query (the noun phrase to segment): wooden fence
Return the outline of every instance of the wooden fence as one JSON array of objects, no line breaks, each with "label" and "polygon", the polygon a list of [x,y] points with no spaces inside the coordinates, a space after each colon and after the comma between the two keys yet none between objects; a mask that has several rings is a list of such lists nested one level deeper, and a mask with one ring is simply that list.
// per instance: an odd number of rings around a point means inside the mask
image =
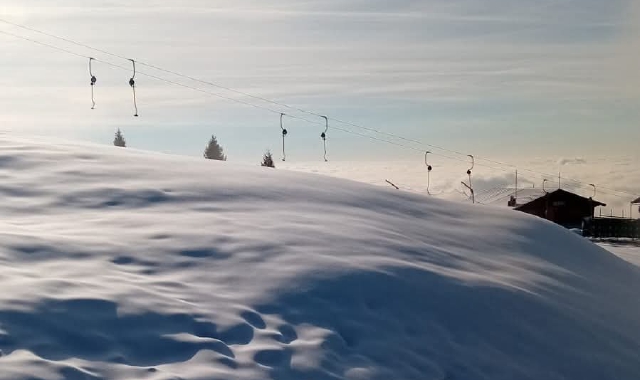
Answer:
[{"label": "wooden fence", "polygon": [[640,219],[608,218],[586,218],[583,222],[583,236],[586,236],[596,238],[625,238],[640,239]]}]

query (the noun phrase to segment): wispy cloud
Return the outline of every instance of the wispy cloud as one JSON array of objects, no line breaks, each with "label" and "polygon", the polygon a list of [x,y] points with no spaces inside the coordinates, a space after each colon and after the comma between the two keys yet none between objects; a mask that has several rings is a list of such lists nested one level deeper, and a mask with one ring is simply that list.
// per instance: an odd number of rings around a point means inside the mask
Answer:
[{"label": "wispy cloud", "polygon": [[[638,55],[640,38],[638,1],[626,0],[545,0],[533,2],[520,0],[397,0],[313,0],[309,1],[209,0],[96,1],[64,0],[4,0],[0,12],[3,17],[180,72],[354,122],[434,144],[476,153],[516,151],[526,155],[580,156],[593,151],[633,154],[640,131]],[[87,67],[84,60],[1,36],[0,68],[12,75],[0,77],[0,121],[17,129],[44,131],[103,141],[117,126],[139,136],[139,147],[198,155],[201,140],[214,132],[219,134],[234,157],[249,160],[265,148],[275,149],[279,143],[277,115],[139,76],[140,119],[132,120],[128,73],[98,64],[97,111],[87,108],[89,91]],[[372,149],[394,158],[406,158],[406,149],[389,147],[332,131],[331,145],[349,159],[369,158]],[[318,140],[317,127],[289,119],[292,145],[301,161],[315,157]],[[18,32],[117,63],[129,63],[0,24],[0,29]],[[189,84],[231,97],[254,101],[223,90],[185,80]],[[443,186],[449,190],[460,182],[456,177]],[[173,80],[183,79],[141,68]],[[142,134],[161,129],[163,136]]]},{"label": "wispy cloud", "polygon": [[565,166],[570,164],[575,165],[579,165],[586,164],[587,160],[583,158],[579,157],[575,158],[562,158],[558,159],[558,166]]}]

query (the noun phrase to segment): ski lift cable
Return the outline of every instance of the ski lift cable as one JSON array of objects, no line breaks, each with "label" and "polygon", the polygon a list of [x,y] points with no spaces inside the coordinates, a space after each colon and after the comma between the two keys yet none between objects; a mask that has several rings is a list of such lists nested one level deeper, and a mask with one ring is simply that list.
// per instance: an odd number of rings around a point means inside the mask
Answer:
[{"label": "ski lift cable", "polygon": [[[269,103],[315,116],[319,117],[323,116],[318,113],[262,97],[254,95],[212,82],[200,79],[171,70],[166,69],[144,62],[138,61],[139,64],[160,71],[212,86]],[[43,35],[98,52],[118,58],[128,60],[129,58],[70,39],[0,18],[0,22]],[[396,138],[409,142],[420,144],[459,155],[466,156],[462,152],[446,148],[431,144],[427,144],[418,140],[406,138],[401,136],[338,119],[333,118],[331,119],[337,123],[343,124]],[[486,161],[493,164],[507,166],[513,168],[518,167],[512,164],[479,156],[475,156],[476,159]],[[602,186],[598,187],[619,193],[634,196],[639,196],[636,194]],[[42,45],[47,46],[47,44],[20,36],[15,35],[8,32],[1,32]],[[527,172],[543,176],[551,176],[550,174],[529,169],[520,169]],[[589,186],[585,182],[570,178],[564,178],[564,180],[585,186]],[[57,48],[77,56],[81,55],[62,48]]]},{"label": "ski lift cable", "polygon": [[[155,75],[137,70],[135,74],[144,76],[170,84],[197,91],[221,98],[227,100],[268,111],[274,113],[281,113],[279,111],[266,107],[250,103],[242,100],[229,97],[199,88],[181,83]],[[43,42],[27,37],[2,30],[0,30],[0,34],[4,34],[52,49],[56,50],[78,57],[86,59],[92,58],[58,46]],[[111,67],[127,71],[131,71],[131,69],[124,66],[107,61],[95,58],[92,61],[101,63]],[[321,124],[323,123],[311,121],[294,115],[288,115],[290,117],[302,120],[314,124]],[[132,59],[126,59],[130,61]]]},{"label": "ski lift cable", "polygon": [[[260,109],[274,113],[281,114],[282,112],[266,107],[241,100],[224,96],[213,92],[164,78],[151,74],[137,70],[135,74],[144,76],[173,85],[189,89],[231,101]],[[23,36],[0,30],[0,34],[4,34],[69,54],[78,57],[87,59],[92,58],[51,44],[42,42]],[[392,141],[361,133],[344,128],[333,126],[332,128],[336,130],[377,141],[383,142],[405,148],[417,151],[422,151],[421,149]],[[94,58],[93,61],[102,63],[110,67],[122,70],[130,71],[131,69],[121,65],[115,64],[111,62]],[[306,118],[294,115],[286,114],[287,117],[303,121],[311,124],[327,126],[323,122],[310,120]],[[457,158],[449,156],[438,154],[439,156],[453,160],[458,160]]]},{"label": "ski lift cable", "polygon": [[[203,80],[174,71],[165,69],[145,62],[135,61],[139,64],[150,68],[222,89],[259,100],[311,115],[322,117],[319,113],[314,112],[237,90],[208,81]],[[238,99],[229,97],[199,88],[187,85],[151,74],[138,71],[138,74],[167,83],[205,93],[217,97],[274,113],[282,113],[281,111],[258,105]],[[335,122],[409,142],[426,146],[458,155],[466,155],[462,152],[427,143],[416,139],[412,139],[338,119],[332,118]],[[131,61],[131,59],[120,55],[66,38],[8,21],[0,18],[1,22],[92,50],[114,57]],[[78,57],[87,59],[92,58],[67,49],[6,31],[0,29],[0,33],[63,52]],[[344,129],[335,126],[331,128],[375,140],[380,141],[407,148],[409,146]],[[609,190],[611,192],[602,192],[610,195],[621,196],[614,193],[638,196],[638,194],[599,185],[599,189]],[[516,165],[479,156],[475,156],[476,159],[503,166],[514,168],[519,167]],[[555,175],[539,171],[523,168],[519,169],[543,177],[555,177]],[[563,180],[586,187],[588,183],[572,178],[562,177]],[[119,69],[130,70],[122,66],[94,58],[93,61],[102,63]],[[287,114],[288,117],[314,124],[322,124],[299,116]],[[430,153],[453,160],[462,161],[464,160],[434,152]],[[503,171],[509,171],[506,169],[484,164],[477,164],[481,166]],[[414,149],[421,151],[423,149]]]},{"label": "ski lift cable", "polygon": [[[189,89],[203,93],[260,109],[273,113],[282,114],[279,111],[266,107],[254,104],[237,99],[228,97],[196,87],[187,85],[151,74],[137,70],[135,74],[144,76],[170,84]],[[45,43],[26,37],[0,30],[0,34],[4,34],[69,54],[78,57],[87,59],[92,58],[51,44]],[[362,137],[418,151],[422,151],[418,148],[372,136],[357,132],[344,128],[333,126],[332,128],[336,130]],[[113,68],[130,71],[130,68],[99,59],[94,58],[93,61],[101,63]],[[325,123],[311,120],[295,115],[286,114],[287,117],[303,121],[311,124],[320,125],[325,125]],[[454,160],[458,158],[441,155],[443,157]]]},{"label": "ski lift cable", "polygon": [[[313,116],[323,118],[322,114],[263,97],[255,95],[213,82],[201,79],[172,70],[166,69],[143,61],[137,60],[138,64],[163,72],[228,91],[244,96],[303,113]],[[40,34],[72,44],[117,58],[127,60],[131,59],[102,49],[100,49],[84,43],[16,23],[0,18],[1,22],[36,33]],[[416,139],[412,139],[377,129],[338,119],[332,118],[334,122],[365,130],[379,134],[409,142],[428,146],[432,148],[463,156],[467,156],[464,153],[432,144],[428,144]],[[495,161],[484,159],[484,160],[498,164],[505,164]]]},{"label": "ski lift cable", "polygon": [[[254,95],[212,82],[200,79],[171,70],[166,69],[144,62],[138,61],[139,64],[160,71],[212,86],[242,95],[304,113],[319,117],[323,116],[318,113],[262,97]],[[117,58],[128,60],[129,58],[70,39],[0,18],[0,22],[56,39]],[[404,137],[372,128],[366,127],[343,120],[332,118],[332,120],[338,123],[369,131],[410,142],[424,145],[458,155],[465,156],[462,152],[431,144],[427,144],[421,141]],[[486,161],[493,164],[507,166],[513,168],[517,167],[516,165],[479,156],[475,156],[476,159]],[[629,192],[601,186],[598,187],[623,194],[634,196],[638,195]],[[550,174],[529,169],[520,169],[527,172],[543,176],[551,176]],[[562,178],[566,181],[587,186],[589,185],[579,180],[569,178]],[[2,32],[7,34],[46,46],[46,44],[30,39],[11,34],[7,32]],[[79,54],[63,49],[68,53],[80,56]]]},{"label": "ski lift cable", "polygon": [[[274,113],[281,114],[282,112],[264,106],[258,105],[238,99],[232,98],[196,87],[188,85],[144,72],[136,70],[136,74],[144,76],[173,85],[189,89],[227,100],[253,107]],[[12,33],[0,30],[0,33],[37,44],[75,56],[87,59],[92,58],[72,51],[64,48]],[[412,146],[365,134],[357,132],[344,128],[332,126],[333,129],[358,136],[421,152],[424,151],[422,149]],[[111,67],[129,71],[130,69],[123,66],[99,59],[93,58],[93,61],[102,63]],[[313,121],[296,115],[285,114],[287,117],[303,121],[312,124],[321,125],[325,123]],[[438,153],[430,153],[445,158],[457,161],[465,161],[458,158]],[[506,171],[506,169],[487,165],[481,165],[496,170]]]},{"label": "ski lift cable", "polygon": [[[0,33],[37,44],[43,46],[58,50],[81,58],[87,59],[91,57],[80,54],[64,48],[59,47],[27,37],[12,33],[4,30],[0,30]],[[98,59],[93,59],[96,60]]]}]

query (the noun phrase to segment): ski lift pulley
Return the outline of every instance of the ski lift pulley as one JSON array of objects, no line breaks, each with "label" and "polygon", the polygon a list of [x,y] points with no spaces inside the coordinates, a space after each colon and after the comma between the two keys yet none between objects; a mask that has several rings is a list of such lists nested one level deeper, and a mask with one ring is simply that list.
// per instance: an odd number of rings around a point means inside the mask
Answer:
[{"label": "ski lift pulley", "polygon": [[432,167],[428,162],[428,154],[432,153],[430,151],[426,151],[425,154],[425,165],[427,166],[428,172],[428,177],[427,192],[430,196],[431,195],[430,190],[430,174],[433,168]]},{"label": "ski lift pulley", "polygon": [[286,161],[285,142],[285,137],[287,136],[288,132],[283,126],[283,117],[287,114],[281,113],[280,116],[280,125],[282,136],[282,148],[283,156],[282,160],[283,162]]},{"label": "ski lift pulley", "polygon": [[326,140],[327,134],[329,128],[328,117],[326,116],[320,116],[325,119],[325,131],[321,133],[321,137],[323,141],[324,149],[324,161],[326,162],[328,161],[327,156]]},{"label": "ski lift pulley", "polygon": [[135,85],[136,67],[135,63],[136,64],[135,60],[131,59],[129,60],[132,62],[133,68],[133,74],[129,81],[129,84],[132,89],[133,95],[133,100],[134,104],[135,112],[134,116],[136,117],[140,116],[138,114],[137,102],[136,97]]},{"label": "ski lift pulley", "polygon": [[89,72],[91,77],[90,81],[91,89],[91,95],[92,105],[91,109],[95,109],[95,105],[96,105],[94,97],[94,86],[96,85],[97,79],[95,75],[93,74],[92,69],[92,62],[95,58],[89,58]]}]

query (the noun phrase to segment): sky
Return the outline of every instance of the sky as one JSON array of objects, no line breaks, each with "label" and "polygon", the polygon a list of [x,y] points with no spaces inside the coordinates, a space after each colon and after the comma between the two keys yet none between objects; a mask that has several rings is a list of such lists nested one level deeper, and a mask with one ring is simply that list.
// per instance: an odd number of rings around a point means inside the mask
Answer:
[{"label": "sky", "polygon": [[[386,172],[413,189],[424,191],[424,150],[431,150],[439,173],[446,173],[446,193],[459,193],[459,172],[465,177],[467,153],[511,164],[507,166],[480,160],[474,172],[489,188],[500,177],[506,187],[516,166],[542,173],[562,172],[586,182],[640,194],[640,175],[637,171],[640,112],[640,1],[628,0],[483,0],[395,0],[256,1],[154,0],[146,1],[2,0],[0,18],[80,42],[122,56],[311,112],[305,113],[139,65],[136,80],[140,118],[133,118],[130,62],[0,22],[0,130],[49,135],[109,144],[117,127],[122,129],[131,147],[183,155],[200,155],[210,136],[215,133],[231,160],[253,164],[267,148],[281,157],[280,112],[289,114],[283,119],[288,131],[286,168],[311,171],[377,183]],[[88,60],[12,37],[2,30],[103,61],[94,63],[96,109],[91,111]],[[323,163],[322,119],[316,115],[328,115],[330,122],[327,141],[330,163]],[[618,193],[607,200],[623,211],[632,196]],[[142,74],[149,74],[202,90],[197,91],[153,79]],[[387,133],[378,134],[334,120],[341,120]],[[532,185],[542,183],[542,175],[530,173]],[[124,66],[120,70],[106,63]]]}]

